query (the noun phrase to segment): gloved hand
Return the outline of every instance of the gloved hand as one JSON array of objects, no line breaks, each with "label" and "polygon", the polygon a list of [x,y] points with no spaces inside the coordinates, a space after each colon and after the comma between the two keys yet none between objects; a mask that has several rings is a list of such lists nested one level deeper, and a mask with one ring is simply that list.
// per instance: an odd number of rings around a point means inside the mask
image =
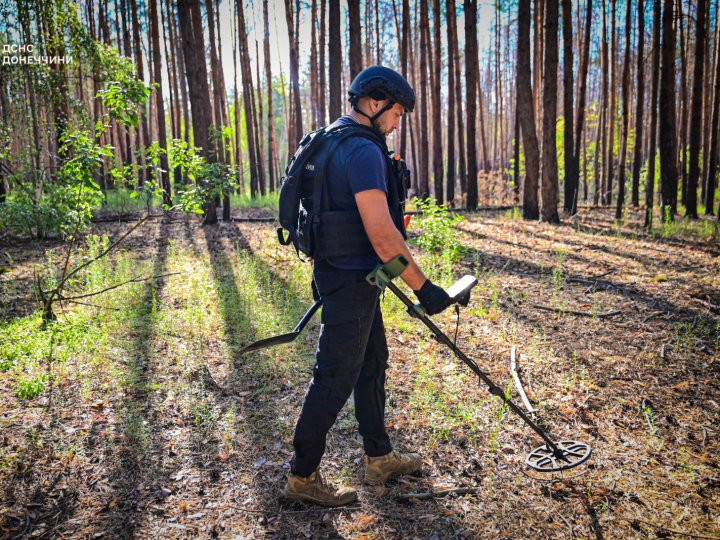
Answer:
[{"label": "gloved hand", "polygon": [[444,289],[435,285],[429,280],[429,279],[428,278],[419,291],[414,291],[420,303],[426,311],[428,315],[432,315],[437,314],[443,311],[453,303],[452,300]]}]

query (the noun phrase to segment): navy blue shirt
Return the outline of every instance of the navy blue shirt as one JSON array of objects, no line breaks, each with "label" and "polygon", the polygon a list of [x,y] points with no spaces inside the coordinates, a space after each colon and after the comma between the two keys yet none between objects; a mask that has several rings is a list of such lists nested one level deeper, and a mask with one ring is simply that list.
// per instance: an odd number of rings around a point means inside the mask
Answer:
[{"label": "navy blue shirt", "polygon": [[[332,210],[357,210],[355,194],[364,191],[374,189],[383,190],[387,195],[387,159],[378,145],[364,137],[350,137],[341,142],[331,157],[327,167],[327,173],[328,201]],[[326,260],[333,266],[343,269],[371,270],[382,261],[373,251],[365,255],[359,255],[340,257],[330,257]],[[342,116],[329,127],[358,123],[349,116]]]}]

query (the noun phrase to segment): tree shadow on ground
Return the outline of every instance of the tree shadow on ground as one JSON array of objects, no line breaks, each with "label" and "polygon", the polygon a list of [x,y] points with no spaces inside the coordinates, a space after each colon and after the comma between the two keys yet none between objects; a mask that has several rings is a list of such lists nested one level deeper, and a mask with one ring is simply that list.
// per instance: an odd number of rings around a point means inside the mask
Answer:
[{"label": "tree shadow on ground", "polygon": [[[105,511],[98,516],[97,529],[110,537],[129,538],[137,534],[141,525],[140,521],[150,501],[161,498],[159,487],[167,483],[168,475],[157,463],[155,456],[162,456],[163,448],[162,442],[154,438],[160,431],[157,425],[157,411],[152,404],[153,396],[150,388],[153,378],[153,337],[157,302],[166,284],[163,277],[146,281],[130,321],[131,327],[129,332],[134,338],[129,359],[124,367],[125,389],[125,398],[116,411],[122,422],[122,432],[114,462],[118,464],[109,474],[113,489]],[[162,276],[167,265],[169,216],[165,215],[161,220],[156,241],[157,247],[152,259],[152,276]]]}]

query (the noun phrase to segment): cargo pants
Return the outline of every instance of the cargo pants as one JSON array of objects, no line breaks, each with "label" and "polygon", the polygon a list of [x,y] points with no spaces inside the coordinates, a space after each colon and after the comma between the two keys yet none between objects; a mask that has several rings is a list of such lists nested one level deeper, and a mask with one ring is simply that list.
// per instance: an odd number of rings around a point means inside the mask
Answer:
[{"label": "cargo pants", "polygon": [[339,270],[321,261],[314,264],[313,277],[323,302],[321,327],[312,379],[306,394],[293,439],[295,454],[290,468],[294,474],[305,477],[313,473],[319,465],[326,448],[326,436],[349,397],[354,391],[355,413],[365,452],[370,457],[382,456],[390,452],[392,448],[385,426],[385,375],[389,355],[379,300],[380,290],[365,281],[368,270]]}]

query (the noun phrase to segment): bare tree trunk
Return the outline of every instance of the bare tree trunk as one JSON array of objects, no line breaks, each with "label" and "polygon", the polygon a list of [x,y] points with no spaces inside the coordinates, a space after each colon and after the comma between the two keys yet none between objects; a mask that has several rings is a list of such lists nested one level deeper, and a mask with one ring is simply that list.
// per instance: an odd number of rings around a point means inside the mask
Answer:
[{"label": "bare tree trunk", "polygon": [[557,154],[556,145],[557,92],[558,45],[557,41],[558,25],[558,0],[545,0],[544,72],[543,83],[543,127],[542,182],[541,193],[542,197],[541,216],[542,221],[552,223],[559,223],[559,218],[557,210],[558,194]]},{"label": "bare tree trunk", "polygon": [[659,105],[659,139],[661,170],[661,193],[662,197],[661,214],[663,221],[674,221],[674,217],[677,212],[677,187],[678,181],[677,158],[677,143],[675,99],[675,33],[673,25],[673,0],[664,0],[662,35],[662,60]]},{"label": "bare tree trunk", "polygon": [[619,162],[618,189],[618,195],[616,211],[616,220],[620,220],[622,217],[626,187],[625,183],[626,161],[629,130],[629,121],[631,96],[630,93],[630,67],[631,57],[630,53],[631,31],[632,20],[631,15],[632,6],[630,1],[626,3],[625,40],[625,49],[622,78],[622,147]]},{"label": "bare tree trunk", "polygon": [[704,80],[705,52],[705,23],[708,5],[707,0],[698,0],[697,6],[696,38],[693,77],[693,87],[690,126],[689,171],[686,196],[686,216],[697,220],[697,192],[700,175],[700,154],[702,138],[702,115]]},{"label": "bare tree trunk", "polygon": [[[139,79],[144,81],[144,70],[142,53],[139,34],[140,26],[136,0],[129,0],[130,4],[132,21],[132,35],[134,46],[134,51],[137,74]],[[146,148],[150,143],[150,139],[147,122],[147,115],[145,110],[140,110],[139,132],[142,136],[141,145]],[[140,172],[139,181],[141,185],[147,181],[147,170],[145,164],[145,151],[140,149],[138,144]]]},{"label": "bare tree trunk", "polygon": [[[706,190],[705,195],[706,215],[713,215],[714,211],[714,197],[716,185],[716,176],[718,163],[720,123],[720,22],[716,22],[715,55],[714,94],[712,109],[712,124],[710,133],[709,144],[705,151],[709,153],[708,166],[705,172],[706,180]],[[720,207],[717,214],[720,215]]]},{"label": "bare tree trunk", "polygon": [[635,143],[633,160],[631,204],[635,207],[639,207],[639,196],[640,174],[642,163],[643,117],[643,109],[645,105],[644,86],[645,77],[644,68],[644,60],[645,17],[644,0],[637,0],[638,41],[637,50],[636,108],[635,125]]},{"label": "bare tree trunk", "polygon": [[429,145],[428,140],[429,125],[428,118],[428,78],[427,73],[429,54],[429,45],[426,39],[428,32],[428,7],[427,2],[420,1],[420,19],[419,23],[420,41],[420,62],[418,67],[420,71],[419,81],[420,87],[420,120],[419,131],[420,147],[418,151],[419,160],[418,183],[418,191],[417,196],[423,199],[429,198],[428,157],[428,149]]},{"label": "bare tree trunk", "polygon": [[609,76],[609,57],[608,52],[606,12],[604,2],[601,2],[602,12],[602,40],[601,51],[602,77],[601,118],[600,122],[601,140],[601,147],[595,151],[600,153],[600,159],[602,163],[601,174],[599,180],[596,184],[595,202],[596,206],[600,202],[605,203],[605,194],[607,190],[608,164],[606,157],[608,145],[608,100],[609,84],[608,80]]},{"label": "bare tree trunk", "polygon": [[531,83],[530,54],[530,29],[531,25],[530,0],[519,0],[518,7],[518,29],[516,90],[517,100],[517,111],[522,133],[525,158],[525,176],[523,192],[523,218],[529,220],[538,220],[539,214],[538,193],[540,168],[538,143],[536,133],[534,101]]},{"label": "bare tree trunk", "polygon": [[299,76],[298,35],[295,29],[295,24],[296,18],[299,18],[299,3],[297,10],[293,5],[293,0],[285,0],[285,11],[289,34],[290,50],[290,74],[291,94],[292,98],[290,107],[291,113],[292,136],[288,138],[288,151],[291,156],[303,136],[302,111],[299,84]]},{"label": "bare tree trunk", "polygon": [[[236,4],[237,8],[239,47],[239,52],[242,75],[243,95],[243,101],[246,126],[248,154],[250,163],[251,181],[251,195],[255,196],[259,190],[260,194],[265,194],[264,178],[258,145],[256,118],[254,100],[254,88],[250,63],[247,35],[243,2],[238,0]],[[291,58],[292,54],[293,45],[291,45]],[[298,109],[297,114],[301,114]]]},{"label": "bare tree trunk", "polygon": [[[201,148],[208,162],[214,163],[216,158],[211,146],[209,139],[210,128],[212,116],[209,93],[207,69],[205,59],[205,50],[202,21],[199,0],[178,0],[177,4],[182,38],[182,43],[186,67],[186,74],[192,111],[192,118],[194,141],[195,146]],[[212,197],[208,197],[205,204],[205,223],[210,224],[217,223],[217,217],[215,203]]]},{"label": "bare tree trunk", "polygon": [[653,25],[652,62],[651,73],[652,81],[649,118],[650,116],[649,147],[648,170],[646,182],[646,205],[644,226],[650,230],[652,227],[654,199],[655,177],[655,168],[657,141],[658,105],[661,40],[661,0],[654,0],[653,5]]},{"label": "bare tree trunk", "polygon": [[679,52],[681,68],[680,79],[680,84],[679,115],[676,119],[677,133],[677,148],[678,154],[675,159],[679,165],[679,177],[682,181],[681,186],[681,200],[684,205],[685,201],[687,186],[687,145],[688,111],[687,52],[689,37],[686,39],[685,35],[681,0],[676,0],[675,24],[675,28],[679,30]]},{"label": "bare tree trunk", "polygon": [[169,206],[172,204],[170,183],[168,171],[167,146],[167,139],[161,75],[161,58],[159,42],[159,33],[158,22],[159,16],[157,5],[157,0],[149,0],[149,10],[151,41],[153,45],[153,51],[154,81],[157,85],[155,92],[159,143],[161,150],[159,163],[160,167],[160,184],[163,189],[163,203]]},{"label": "bare tree trunk", "polygon": [[456,129],[455,124],[456,117],[455,88],[455,53],[454,49],[457,45],[455,41],[455,35],[453,34],[452,25],[456,17],[455,6],[454,0],[448,0],[446,4],[446,17],[447,23],[446,27],[447,35],[448,51],[447,55],[448,59],[448,101],[447,120],[448,124],[447,137],[447,172],[446,199],[450,207],[454,207],[456,173],[455,144]]},{"label": "bare tree trunk", "polygon": [[463,110],[462,84],[460,54],[458,38],[457,19],[455,15],[455,0],[448,0],[448,6],[452,5],[453,14],[448,24],[448,28],[452,27],[454,56],[455,84],[455,101],[457,112],[458,160],[459,181],[462,196],[466,195],[467,186],[465,140],[465,128]]},{"label": "bare tree trunk", "polygon": [[440,82],[442,70],[441,31],[441,23],[440,0],[433,0],[433,46],[434,54],[432,70],[432,92],[433,114],[433,172],[435,197],[438,204],[442,204],[444,200],[443,179],[444,175],[442,145],[442,133],[443,127],[441,113],[443,108],[442,103],[441,86]]},{"label": "bare tree trunk", "polygon": [[319,50],[319,111],[320,115],[319,122],[320,125],[325,125],[327,121],[326,90],[326,63],[325,59],[326,47],[326,22],[327,0],[320,0],[321,4]]},{"label": "bare tree trunk", "polygon": [[360,16],[360,1],[350,1],[348,4],[349,24],[348,24],[350,39],[349,53],[350,71],[350,79],[353,80],[362,69],[363,62],[362,57],[362,42]]},{"label": "bare tree trunk", "polygon": [[[263,0],[264,47],[264,59],[266,83],[267,103],[268,109],[267,113],[268,133],[268,155],[269,190],[272,191],[277,187],[276,156],[278,155],[277,148],[277,142],[274,119],[273,108],[273,98],[272,75],[270,51],[269,32],[268,0]],[[321,73],[324,73],[323,39],[321,33],[321,65]],[[324,97],[324,81],[321,74],[321,84],[320,95]],[[324,99],[320,107],[323,123],[324,121]],[[326,0],[323,0],[323,8]]]},{"label": "bare tree trunk", "polygon": [[535,21],[534,30],[534,45],[533,49],[534,61],[534,82],[533,87],[535,103],[535,107],[536,131],[538,139],[538,143],[541,144],[542,130],[542,104],[543,72],[543,62],[544,54],[543,50],[544,42],[544,19],[545,9],[544,4],[545,0],[534,0],[534,17]]},{"label": "bare tree trunk", "polygon": [[476,109],[475,94],[477,86],[478,73],[477,34],[477,0],[464,0],[465,16],[465,65],[467,104],[467,197],[466,207],[472,210],[477,208],[478,202],[477,172],[476,135]]},{"label": "bare tree trunk", "polygon": [[311,102],[312,130],[318,129],[320,117],[319,108],[319,100],[318,63],[317,38],[317,0],[311,0],[311,40],[310,63],[310,70]]},{"label": "bare tree trunk", "polygon": [[617,0],[611,0],[611,30],[610,60],[609,64],[610,72],[610,86],[609,111],[607,116],[608,136],[608,143],[606,157],[606,171],[607,175],[606,180],[605,190],[603,194],[603,204],[609,205],[612,204],[612,198],[615,162],[614,156],[615,138],[615,131],[617,116],[616,88],[617,84],[617,57],[616,12]]},{"label": "bare tree trunk", "polygon": [[576,156],[573,131],[574,126],[573,93],[574,86],[573,67],[572,12],[572,0],[562,0],[563,40],[564,51],[563,56],[563,97],[564,125],[564,165],[565,169],[564,194],[564,211],[573,216],[576,212],[577,193],[579,185],[579,163]]},{"label": "bare tree trunk", "polygon": [[328,23],[329,35],[329,118],[331,122],[338,118],[342,113],[341,77],[342,61],[342,51],[340,29],[340,9],[339,0],[328,0],[329,4],[329,18]]},{"label": "bare tree trunk", "polygon": [[[582,144],[584,136],[584,125],[586,101],[587,84],[587,80],[589,64],[589,54],[591,37],[592,15],[592,0],[587,0],[585,18],[585,31],[583,42],[581,62],[578,75],[579,81],[577,115],[577,125],[575,131],[575,140],[574,145],[575,161],[577,169],[577,181],[575,181],[575,195],[572,207],[574,214],[577,210],[577,195],[579,188],[579,179],[580,173],[579,169],[581,148],[585,152],[585,145]],[[587,175],[583,173],[584,199],[587,200]],[[585,165],[586,160],[582,159]]]}]

